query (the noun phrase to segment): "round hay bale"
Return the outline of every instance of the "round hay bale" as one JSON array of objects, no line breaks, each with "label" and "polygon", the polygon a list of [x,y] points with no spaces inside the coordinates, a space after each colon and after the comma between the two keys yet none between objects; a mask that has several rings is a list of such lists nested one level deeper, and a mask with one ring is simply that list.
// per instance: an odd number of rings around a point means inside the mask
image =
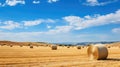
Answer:
[{"label": "round hay bale", "polygon": [[1,46],[7,45],[5,44],[1,44]]},{"label": "round hay bale", "polygon": [[57,46],[56,45],[52,45],[51,48],[53,50],[57,50]]},{"label": "round hay bale", "polygon": [[84,46],[81,47],[84,48]]},{"label": "round hay bale", "polygon": [[31,46],[31,43],[29,43],[28,46]]},{"label": "round hay bale", "polygon": [[81,46],[77,46],[77,49],[81,49]]},{"label": "round hay bale", "polygon": [[67,46],[67,48],[70,48],[70,46]]},{"label": "round hay bale", "polygon": [[23,47],[23,45],[20,45],[20,47]]},{"label": "round hay bale", "polygon": [[30,48],[33,48],[32,44],[31,46],[30,44]]},{"label": "round hay bale", "polygon": [[108,48],[111,48],[109,45]]},{"label": "round hay bale", "polygon": [[102,60],[106,59],[108,55],[108,51],[106,47],[101,45],[92,45],[88,47],[87,52],[90,60]]}]

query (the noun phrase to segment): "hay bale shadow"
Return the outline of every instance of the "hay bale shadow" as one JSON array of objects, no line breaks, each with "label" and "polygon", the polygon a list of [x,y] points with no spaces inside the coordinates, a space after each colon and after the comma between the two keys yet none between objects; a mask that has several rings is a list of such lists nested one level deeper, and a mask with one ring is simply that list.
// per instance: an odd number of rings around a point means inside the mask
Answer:
[{"label": "hay bale shadow", "polygon": [[120,58],[108,58],[105,60],[114,61],[120,61]]}]

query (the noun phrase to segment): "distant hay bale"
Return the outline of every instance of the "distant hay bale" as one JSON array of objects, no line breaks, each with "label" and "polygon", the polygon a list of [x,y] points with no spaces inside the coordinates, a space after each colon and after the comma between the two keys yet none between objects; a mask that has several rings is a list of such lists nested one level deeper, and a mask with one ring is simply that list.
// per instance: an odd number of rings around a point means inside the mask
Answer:
[{"label": "distant hay bale", "polygon": [[67,46],[67,48],[70,48],[70,46]]},{"label": "distant hay bale", "polygon": [[53,50],[57,50],[57,46],[56,45],[52,45],[51,48]]},{"label": "distant hay bale", "polygon": [[10,45],[10,47],[13,47],[13,45]]},{"label": "distant hay bale", "polygon": [[84,46],[81,47],[84,48]]},{"label": "distant hay bale", "polygon": [[109,45],[108,48],[111,48]]},{"label": "distant hay bale", "polygon": [[81,49],[81,46],[77,46],[77,49]]},{"label": "distant hay bale", "polygon": [[106,59],[108,55],[108,51],[106,47],[101,45],[92,45],[88,47],[87,52],[90,60],[102,60]]},{"label": "distant hay bale", "polygon": [[32,44],[31,46],[30,44],[30,48],[33,48]]},{"label": "distant hay bale", "polygon": [[31,46],[31,43],[29,43],[28,46]]},{"label": "distant hay bale", "polygon": [[50,45],[46,44],[46,48],[47,47]]},{"label": "distant hay bale", "polygon": [[5,44],[1,44],[1,46],[7,45]]},{"label": "distant hay bale", "polygon": [[51,45],[47,46],[50,47],[51,47]]}]

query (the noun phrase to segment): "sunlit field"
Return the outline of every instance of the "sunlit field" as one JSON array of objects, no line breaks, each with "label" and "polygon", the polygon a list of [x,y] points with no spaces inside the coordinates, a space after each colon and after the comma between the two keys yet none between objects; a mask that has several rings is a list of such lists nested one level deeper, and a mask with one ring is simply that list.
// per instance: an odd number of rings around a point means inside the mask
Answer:
[{"label": "sunlit field", "polygon": [[77,47],[75,46],[69,48],[62,46],[58,46],[58,49],[56,50],[52,50],[51,47],[47,46],[33,46],[33,48],[31,48],[28,46],[21,46],[23,47],[17,46],[11,46],[13,47],[8,46],[4,45],[6,46],[0,46],[0,67],[81,67],[79,66],[84,67],[120,67],[120,48],[116,46],[115,46],[108,48],[109,54],[107,59],[105,60],[89,60],[87,54],[87,47],[81,48],[82,49],[77,49]]}]

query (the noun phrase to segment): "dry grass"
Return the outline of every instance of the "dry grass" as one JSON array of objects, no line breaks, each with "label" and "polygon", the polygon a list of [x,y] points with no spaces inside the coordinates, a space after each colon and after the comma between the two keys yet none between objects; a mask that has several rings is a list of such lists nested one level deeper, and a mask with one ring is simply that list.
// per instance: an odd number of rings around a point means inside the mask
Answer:
[{"label": "dry grass", "polygon": [[54,51],[49,47],[39,46],[40,47],[35,47],[32,49],[28,48],[28,46],[21,47],[19,46],[10,47],[8,46],[3,46],[1,47],[0,48],[0,67],[120,67],[120,48],[118,47],[114,47],[110,49],[108,49],[109,53],[108,58],[107,60],[91,61],[88,59],[87,52],[87,48],[82,48],[84,49],[79,50],[75,48],[69,48],[69,49],[65,47],[58,47],[58,49]]}]

